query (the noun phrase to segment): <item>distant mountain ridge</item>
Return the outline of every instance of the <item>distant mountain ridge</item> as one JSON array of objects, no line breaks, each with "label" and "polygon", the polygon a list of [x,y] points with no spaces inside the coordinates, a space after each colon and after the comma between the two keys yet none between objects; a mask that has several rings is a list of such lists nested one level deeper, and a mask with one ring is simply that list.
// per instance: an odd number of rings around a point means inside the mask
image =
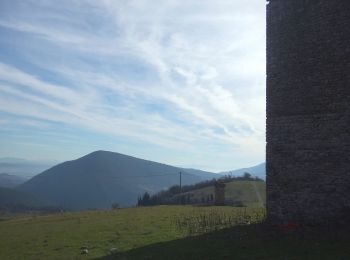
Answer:
[{"label": "distant mountain ridge", "polygon": [[23,183],[29,179],[27,178],[11,174],[4,173],[0,173],[0,187],[7,188],[12,188],[17,186]]},{"label": "distant mountain ridge", "polygon": [[255,177],[255,176],[260,178],[264,180],[266,179],[266,162],[259,164],[251,167],[238,169],[236,170],[221,172],[218,174],[227,175],[238,176],[242,176],[245,172],[249,173],[253,176]]},{"label": "distant mountain ridge", "polygon": [[11,175],[15,175],[19,177],[25,177],[27,178],[32,177],[51,167],[55,164],[54,162],[36,161],[27,160],[18,158],[7,157],[5,158],[0,158],[0,173],[5,173]]},{"label": "distant mountain ridge", "polygon": [[185,172],[191,174],[196,175],[209,180],[209,179],[218,178],[222,177],[221,174],[206,171],[190,168],[180,168]]},{"label": "distant mountain ridge", "polygon": [[[97,151],[77,159],[59,164],[45,171],[19,186],[19,190],[33,194],[39,198],[44,198],[55,205],[75,210],[79,210],[97,208],[109,208],[112,203],[116,202],[123,206],[128,206],[135,205],[138,197],[147,191],[153,193],[179,183],[179,172],[185,169],[145,160],[122,154],[104,151]],[[186,172],[182,177],[182,182],[184,185],[197,183],[207,178],[195,174]]]}]

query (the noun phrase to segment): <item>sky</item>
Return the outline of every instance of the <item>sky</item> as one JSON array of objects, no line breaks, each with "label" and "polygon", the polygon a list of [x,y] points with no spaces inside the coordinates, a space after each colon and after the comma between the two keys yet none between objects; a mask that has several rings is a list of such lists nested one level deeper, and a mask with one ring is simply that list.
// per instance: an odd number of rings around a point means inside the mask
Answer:
[{"label": "sky", "polygon": [[265,84],[265,0],[185,0],[127,0],[80,0],[60,1],[38,0],[32,1],[0,0],[0,157],[14,157],[36,160],[62,161],[75,159],[96,150],[107,150],[177,166],[197,168],[217,172],[255,165],[265,160]]}]

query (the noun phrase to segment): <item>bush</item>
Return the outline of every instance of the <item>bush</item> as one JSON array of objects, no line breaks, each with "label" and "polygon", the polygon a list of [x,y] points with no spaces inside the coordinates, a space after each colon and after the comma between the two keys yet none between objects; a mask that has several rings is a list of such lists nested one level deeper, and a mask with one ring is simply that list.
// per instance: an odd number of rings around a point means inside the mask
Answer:
[{"label": "bush", "polygon": [[115,210],[120,208],[118,203],[113,203],[111,207],[113,211],[114,210]]}]

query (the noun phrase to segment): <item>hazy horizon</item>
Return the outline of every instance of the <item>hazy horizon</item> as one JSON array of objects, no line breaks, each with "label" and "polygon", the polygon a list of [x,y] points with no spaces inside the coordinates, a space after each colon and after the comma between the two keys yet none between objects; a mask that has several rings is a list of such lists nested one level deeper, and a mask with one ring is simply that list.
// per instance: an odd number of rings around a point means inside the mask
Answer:
[{"label": "hazy horizon", "polygon": [[[0,157],[0,163],[11,163],[15,164],[26,163],[32,163],[45,166],[52,167],[62,163],[65,162],[65,161],[49,160],[35,160],[23,158],[15,157]],[[265,162],[261,162],[255,165],[249,165],[238,168],[223,169],[218,171],[210,171],[208,172],[216,173],[220,173],[249,168],[257,166],[262,164]],[[195,167],[183,165],[169,165],[175,167],[193,169],[206,171],[198,167]],[[85,154],[81,156],[76,158],[72,158],[66,161],[70,161],[76,160],[84,156],[88,155],[89,154]],[[137,159],[148,160],[150,159],[145,158],[139,158],[132,155],[124,154],[125,155],[137,158]],[[105,151],[99,150],[101,151],[93,151],[90,153],[99,152],[108,152],[117,153],[119,152],[109,151]],[[156,161],[152,161],[158,163],[162,163],[164,162]],[[36,172],[35,175],[40,173],[41,172]],[[11,171],[10,174],[14,174]],[[0,170],[0,174],[2,173]]]}]

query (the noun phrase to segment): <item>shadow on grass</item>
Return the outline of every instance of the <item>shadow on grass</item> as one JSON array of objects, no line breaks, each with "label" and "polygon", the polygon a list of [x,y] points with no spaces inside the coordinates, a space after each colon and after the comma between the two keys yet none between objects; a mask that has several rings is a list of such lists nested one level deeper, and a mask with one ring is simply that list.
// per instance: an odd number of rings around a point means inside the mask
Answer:
[{"label": "shadow on grass", "polygon": [[154,244],[99,258],[107,260],[112,259],[200,259],[318,259],[316,260],[325,259],[350,259],[350,249],[349,245],[350,237],[350,228],[334,229],[334,227],[312,228],[300,228],[293,230],[281,230],[263,223],[254,225],[240,226],[193,237],[189,237],[177,240]]}]

